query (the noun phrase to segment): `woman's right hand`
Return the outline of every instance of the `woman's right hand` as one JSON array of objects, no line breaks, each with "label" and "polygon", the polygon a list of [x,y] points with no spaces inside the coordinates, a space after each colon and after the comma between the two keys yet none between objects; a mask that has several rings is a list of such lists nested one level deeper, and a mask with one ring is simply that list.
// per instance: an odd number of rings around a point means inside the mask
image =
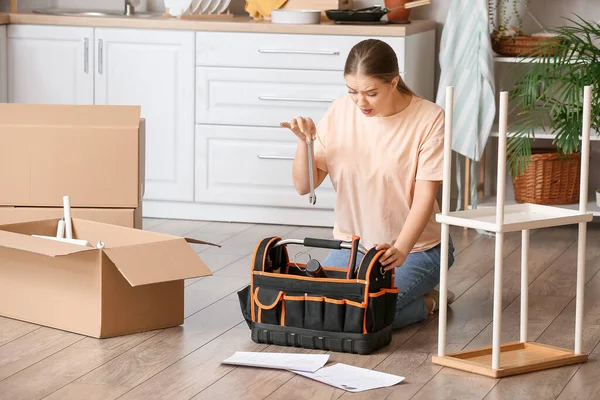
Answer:
[{"label": "woman's right hand", "polygon": [[291,119],[289,122],[284,122],[280,123],[281,126],[289,129],[301,140],[302,140],[306,143],[308,143],[316,138],[316,127],[312,119],[308,117],[299,117]]}]

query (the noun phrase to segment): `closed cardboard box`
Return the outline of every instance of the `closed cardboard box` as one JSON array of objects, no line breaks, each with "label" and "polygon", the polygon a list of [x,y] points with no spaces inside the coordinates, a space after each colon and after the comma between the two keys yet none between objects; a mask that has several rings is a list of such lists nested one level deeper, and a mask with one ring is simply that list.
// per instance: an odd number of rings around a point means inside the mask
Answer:
[{"label": "closed cardboard box", "polygon": [[188,243],[211,244],[202,241],[73,218],[73,237],[95,244],[100,240],[104,242],[106,248],[100,249],[35,237],[31,235],[55,236],[58,219],[13,224],[0,226],[0,315],[97,338],[102,338],[176,326],[184,323],[184,279],[211,275],[209,268]]},{"label": "closed cardboard box", "polygon": [[63,196],[70,196],[71,207],[111,207],[136,208],[143,197],[144,167],[144,125],[140,118],[141,108],[136,106],[67,105],[0,104],[0,189],[0,205],[31,206],[62,206]]},{"label": "closed cardboard box", "polygon": [[[116,225],[126,227],[139,229],[143,229],[142,206],[141,204],[136,208],[132,209],[126,208],[71,208],[71,217],[76,218]],[[0,225],[41,220],[62,218],[64,211],[63,207],[28,207],[0,206]]]}]

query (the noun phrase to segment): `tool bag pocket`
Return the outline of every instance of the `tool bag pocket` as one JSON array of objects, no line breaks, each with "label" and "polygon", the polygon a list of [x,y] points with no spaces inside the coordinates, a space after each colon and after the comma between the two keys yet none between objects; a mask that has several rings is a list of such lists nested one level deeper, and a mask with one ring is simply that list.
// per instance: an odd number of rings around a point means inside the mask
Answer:
[{"label": "tool bag pocket", "polygon": [[282,320],[282,326],[320,331],[335,332],[363,333],[364,317],[366,308],[363,304],[349,300],[343,299],[338,299],[322,296],[307,295],[303,296],[283,295],[283,302],[284,316]]},{"label": "tool bag pocket", "polygon": [[398,290],[397,288],[391,288],[389,289],[382,289],[378,292],[373,293],[369,293],[369,300],[365,322],[366,324],[366,331],[369,332],[377,331],[382,329],[386,326],[392,324],[394,319],[396,309],[396,305]]},{"label": "tool bag pocket", "polygon": [[283,299],[284,294],[282,291],[261,287],[256,287],[254,294],[254,315],[253,320],[259,323],[271,324],[275,324],[279,325],[282,317]]}]

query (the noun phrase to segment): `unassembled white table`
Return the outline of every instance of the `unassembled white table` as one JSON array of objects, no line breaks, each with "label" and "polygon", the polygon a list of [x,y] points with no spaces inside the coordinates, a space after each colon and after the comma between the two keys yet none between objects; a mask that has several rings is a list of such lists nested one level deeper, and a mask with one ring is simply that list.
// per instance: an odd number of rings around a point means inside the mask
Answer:
[{"label": "unassembled white table", "polygon": [[[436,217],[442,228],[440,275],[440,290],[438,355],[433,357],[432,363],[496,378],[573,364],[587,361],[588,355],[582,351],[586,241],[587,223],[593,219],[593,214],[587,211],[590,140],[592,86],[586,86],[584,90],[579,210],[531,204],[518,204],[505,206],[505,194],[508,92],[500,92],[499,134],[496,208],[491,208],[449,212],[451,165],[452,122],[454,87],[446,87],[445,136],[442,211]],[[528,269],[529,233],[531,229],[547,228],[578,223],[577,285],[574,350],[554,347],[528,340]],[[493,322],[492,347],[446,354],[449,225],[485,230],[495,233],[495,256]],[[520,341],[500,345],[501,330],[503,254],[504,233],[522,231],[521,277]]]}]

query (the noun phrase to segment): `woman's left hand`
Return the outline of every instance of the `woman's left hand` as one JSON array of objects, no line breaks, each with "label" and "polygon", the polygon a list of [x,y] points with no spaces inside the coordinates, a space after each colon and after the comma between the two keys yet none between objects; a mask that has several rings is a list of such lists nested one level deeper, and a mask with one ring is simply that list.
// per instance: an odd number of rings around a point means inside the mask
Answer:
[{"label": "woman's left hand", "polygon": [[379,244],[376,246],[376,250],[387,249],[387,251],[380,257],[379,261],[383,266],[385,271],[401,266],[404,262],[407,256],[396,247],[386,243],[383,244]]}]

